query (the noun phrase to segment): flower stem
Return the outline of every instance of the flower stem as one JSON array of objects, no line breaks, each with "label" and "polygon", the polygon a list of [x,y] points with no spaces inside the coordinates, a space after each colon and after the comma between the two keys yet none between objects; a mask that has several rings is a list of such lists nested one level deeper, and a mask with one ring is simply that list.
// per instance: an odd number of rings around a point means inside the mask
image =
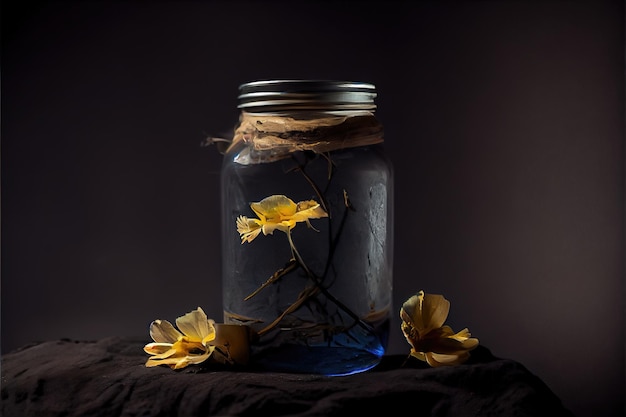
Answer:
[{"label": "flower stem", "polygon": [[249,295],[243,299],[246,301],[253,297],[257,294],[263,289],[269,285],[273,283],[296,268],[298,265],[296,261],[295,257],[290,259],[288,263],[282,268],[278,270],[267,280],[258,288]]}]

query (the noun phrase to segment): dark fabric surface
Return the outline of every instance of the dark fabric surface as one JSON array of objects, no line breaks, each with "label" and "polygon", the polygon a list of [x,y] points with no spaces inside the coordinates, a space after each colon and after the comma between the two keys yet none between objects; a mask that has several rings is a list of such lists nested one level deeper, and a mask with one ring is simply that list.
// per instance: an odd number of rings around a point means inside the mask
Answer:
[{"label": "dark fabric surface", "polygon": [[486,347],[478,346],[467,363],[455,367],[431,368],[418,361],[405,361],[405,356],[386,356],[378,367],[366,372],[348,376],[334,377],[306,374],[273,373],[194,366],[175,371],[166,367],[148,368],[144,366],[147,356],[142,349],[145,341],[110,338],[91,342],[62,340],[32,344],[2,356],[2,417],[65,416],[126,416],[343,416],[356,413],[364,415],[396,415],[401,412],[413,416],[534,416],[573,417],[551,390],[538,378],[516,361],[493,357]]}]

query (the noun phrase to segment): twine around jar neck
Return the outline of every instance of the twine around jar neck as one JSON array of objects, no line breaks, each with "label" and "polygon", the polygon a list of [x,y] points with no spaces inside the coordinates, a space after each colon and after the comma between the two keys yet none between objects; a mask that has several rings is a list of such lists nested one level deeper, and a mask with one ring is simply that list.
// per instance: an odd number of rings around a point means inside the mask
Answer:
[{"label": "twine around jar neck", "polygon": [[[371,145],[383,142],[383,128],[379,121],[374,117],[373,113],[361,112],[356,115],[340,115],[326,114],[311,118],[298,118],[291,116],[282,116],[258,114],[253,114],[242,112],[229,150],[243,142],[255,156],[255,162],[269,162],[283,158],[294,152],[301,151],[312,151],[318,153],[328,152],[340,149]],[[246,164],[244,160],[238,162]]]}]

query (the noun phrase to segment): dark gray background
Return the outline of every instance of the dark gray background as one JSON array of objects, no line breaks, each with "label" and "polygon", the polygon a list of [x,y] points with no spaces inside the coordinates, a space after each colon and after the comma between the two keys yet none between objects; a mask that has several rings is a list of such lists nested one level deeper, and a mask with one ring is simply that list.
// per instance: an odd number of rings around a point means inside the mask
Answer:
[{"label": "dark gray background", "polygon": [[[498,356],[516,359],[540,376],[577,416],[622,416],[624,409],[624,7],[621,1],[325,2],[295,1],[27,2],[5,1],[2,5],[2,352],[7,352],[29,342],[65,337],[83,340],[118,335],[148,337],[148,325],[155,317],[171,320],[201,305],[210,317],[221,320],[219,172],[221,156],[215,149],[199,146],[207,135],[229,135],[236,121],[237,85],[247,81],[269,78],[343,79],[371,82],[378,86],[378,115],[386,129],[386,146],[396,174],[394,301],[397,307],[418,290],[444,294],[452,303],[448,322],[456,330],[466,327]],[[389,353],[409,353],[396,316]]]}]

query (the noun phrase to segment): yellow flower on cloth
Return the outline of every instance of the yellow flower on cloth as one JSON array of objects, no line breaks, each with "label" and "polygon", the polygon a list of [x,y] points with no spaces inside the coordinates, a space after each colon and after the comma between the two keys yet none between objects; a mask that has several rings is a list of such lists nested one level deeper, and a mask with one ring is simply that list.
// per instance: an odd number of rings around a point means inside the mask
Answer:
[{"label": "yellow flower on cloth", "polygon": [[474,349],[479,343],[478,339],[472,337],[467,327],[456,334],[449,326],[444,324],[450,310],[450,302],[441,295],[425,293],[421,291],[405,301],[399,313],[402,320],[401,328],[406,339],[412,347],[410,355],[418,359],[426,362],[433,367],[449,365],[455,365],[465,362],[470,356],[470,350]]},{"label": "yellow flower on cloth", "polygon": [[272,195],[259,202],[254,202],[249,205],[259,218],[251,218],[241,215],[237,218],[237,230],[241,236],[242,243],[253,241],[262,231],[264,235],[273,234],[274,230],[278,230],[287,233],[296,226],[297,222],[306,222],[308,227],[312,227],[309,221],[310,220],[329,216],[317,201],[311,200],[303,201],[296,203],[284,195]]},{"label": "yellow flower on cloth", "polygon": [[145,366],[150,367],[161,365],[167,365],[173,369],[183,368],[190,364],[199,364],[208,359],[215,350],[215,346],[209,345],[216,337],[215,322],[207,317],[204,311],[200,307],[176,319],[177,330],[168,320],[154,320],[150,326],[150,335],[155,342],[145,345],[144,351],[152,356],[146,361]]}]

